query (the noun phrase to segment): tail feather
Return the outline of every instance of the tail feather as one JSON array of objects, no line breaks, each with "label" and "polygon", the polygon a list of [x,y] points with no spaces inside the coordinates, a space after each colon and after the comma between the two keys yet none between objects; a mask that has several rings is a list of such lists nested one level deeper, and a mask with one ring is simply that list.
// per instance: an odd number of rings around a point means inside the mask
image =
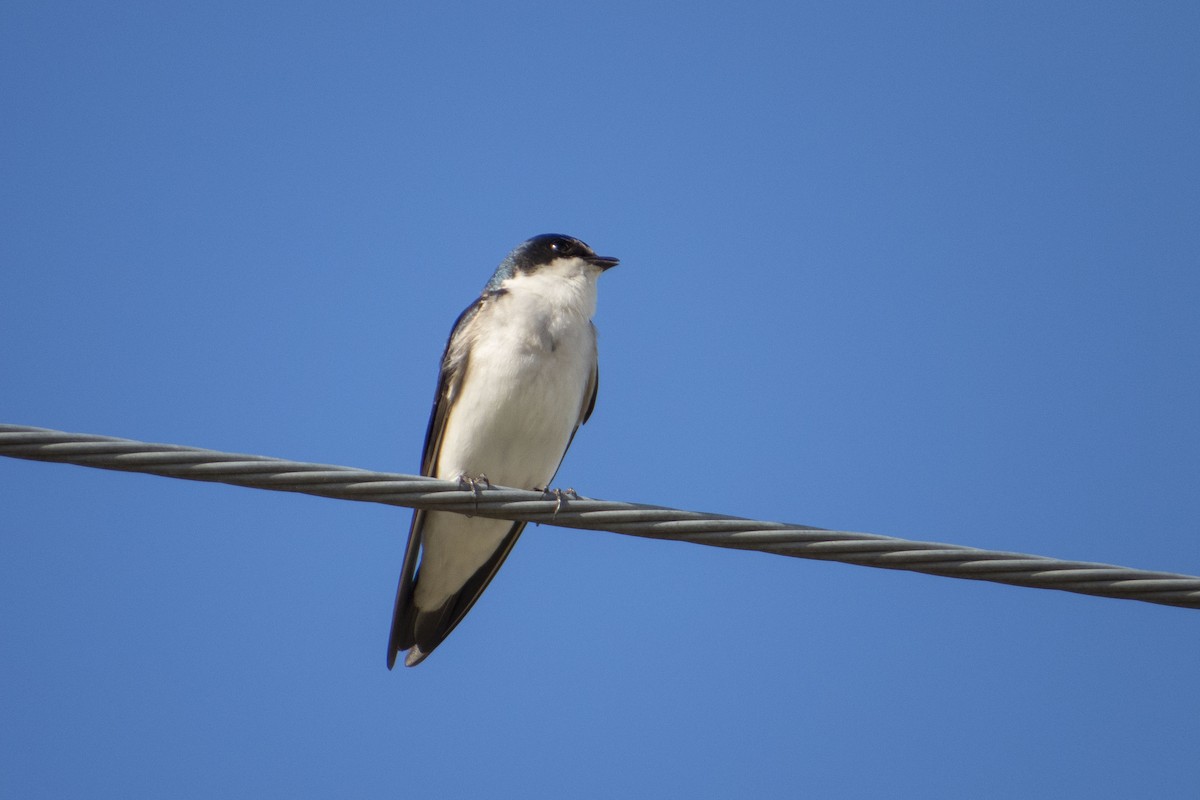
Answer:
[{"label": "tail feather", "polygon": [[417,511],[414,517],[397,593],[389,642],[387,664],[392,669],[401,650],[408,650],[404,663],[410,667],[419,664],[448,636],[467,614],[487,587],[511,551],[525,526],[524,522],[514,522],[497,549],[463,585],[461,589],[435,608],[421,608],[416,604],[415,593],[420,577],[418,566],[425,512]]}]

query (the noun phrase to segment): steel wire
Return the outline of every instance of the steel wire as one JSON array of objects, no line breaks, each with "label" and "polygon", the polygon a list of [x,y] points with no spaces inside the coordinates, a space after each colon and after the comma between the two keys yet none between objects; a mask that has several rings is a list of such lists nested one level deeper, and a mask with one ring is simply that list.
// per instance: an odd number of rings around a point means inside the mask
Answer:
[{"label": "steel wire", "polygon": [[662,507],[551,494],[503,487],[474,488],[455,482],[417,476],[225,452],[0,423],[0,455],[22,459],[55,462],[364,502],[449,511],[495,518],[669,540],[819,560],[1124,599],[1189,608],[1200,608],[1200,577],[1016,553],[990,551],[965,546],[762,521]]}]

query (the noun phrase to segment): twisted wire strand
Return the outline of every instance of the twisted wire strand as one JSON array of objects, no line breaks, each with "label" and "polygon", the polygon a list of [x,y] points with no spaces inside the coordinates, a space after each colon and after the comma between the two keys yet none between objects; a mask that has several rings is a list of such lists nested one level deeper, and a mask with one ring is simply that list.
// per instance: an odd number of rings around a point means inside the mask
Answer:
[{"label": "twisted wire strand", "polygon": [[892,569],[1200,609],[1200,577],[945,544],[771,522],[646,505],[553,495],[504,487],[472,488],[453,481],[234,453],[0,423],[0,456],[53,462],[353,500],[600,531]]}]

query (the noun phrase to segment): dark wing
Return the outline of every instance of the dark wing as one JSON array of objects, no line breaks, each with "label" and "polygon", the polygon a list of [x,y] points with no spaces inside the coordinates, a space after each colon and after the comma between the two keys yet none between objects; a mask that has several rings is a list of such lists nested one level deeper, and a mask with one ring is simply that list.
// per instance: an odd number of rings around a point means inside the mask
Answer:
[{"label": "dark wing", "polygon": [[598,356],[596,344],[596,330],[593,324],[592,329],[593,355],[593,366],[588,385],[584,391],[583,402],[578,420],[568,441],[567,447],[564,451],[563,458],[569,449],[575,435],[580,427],[588,421],[594,410],[598,394],[599,377],[598,368]]},{"label": "dark wing", "polygon": [[[485,294],[463,311],[455,322],[442,357],[437,386],[424,444],[421,466],[421,475],[431,476],[438,459],[447,415],[459,390],[467,365],[466,357],[451,358],[458,349],[456,339],[480,310],[490,295]],[[387,664],[389,669],[393,668],[398,652],[412,647],[416,642],[415,631],[416,609],[412,601],[420,550],[425,511],[417,509],[413,515],[398,588],[389,640]]]},{"label": "dark wing", "polygon": [[398,648],[389,650],[389,669],[394,662],[399,649],[407,649],[417,644],[419,652],[409,654],[405,661],[405,666],[415,666],[423,661],[456,627],[471,609],[493,579],[508,556],[525,526],[526,522],[515,522],[506,534],[499,547],[443,606],[433,609],[418,608],[411,600],[411,593],[401,618],[394,617],[392,637],[396,642],[397,634],[397,618],[400,624]]}]

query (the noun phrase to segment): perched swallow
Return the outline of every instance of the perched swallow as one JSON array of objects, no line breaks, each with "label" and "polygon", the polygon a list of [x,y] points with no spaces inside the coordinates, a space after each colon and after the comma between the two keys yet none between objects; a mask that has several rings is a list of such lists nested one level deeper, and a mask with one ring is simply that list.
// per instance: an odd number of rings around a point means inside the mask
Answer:
[{"label": "perched swallow", "polygon": [[[445,479],[536,489],[548,488],[579,426],[588,420],[596,401],[598,378],[596,330],[591,320],[596,308],[598,275],[619,263],[616,258],[598,256],[583,241],[563,235],[543,234],[522,243],[501,262],[478,299],[458,317],[446,345],[424,447],[420,474]],[[416,510],[413,517],[396,599],[387,657],[389,670],[402,650],[407,650],[405,666],[415,666],[430,654],[461,621],[497,573],[526,523],[465,516],[449,512]]]}]

